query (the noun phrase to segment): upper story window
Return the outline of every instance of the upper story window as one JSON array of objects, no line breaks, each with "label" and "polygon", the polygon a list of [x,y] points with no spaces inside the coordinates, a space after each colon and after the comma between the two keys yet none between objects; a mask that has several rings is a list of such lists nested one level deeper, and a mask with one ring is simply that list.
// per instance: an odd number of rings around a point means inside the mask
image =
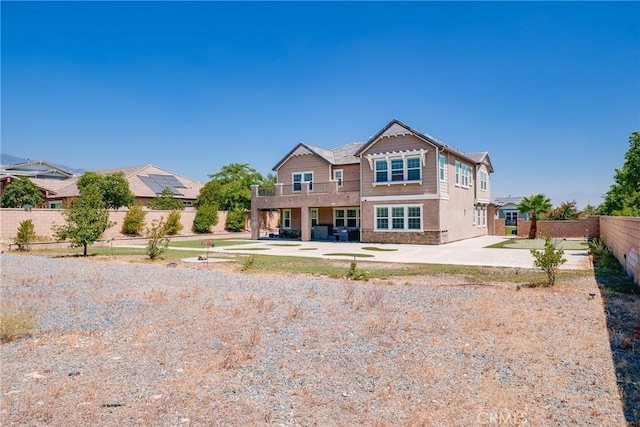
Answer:
[{"label": "upper story window", "polygon": [[421,181],[421,158],[418,156],[414,156],[410,157],[394,157],[375,160],[375,183]]},{"label": "upper story window", "polygon": [[468,165],[455,160],[455,186],[461,186],[468,189],[472,184],[472,167]]},{"label": "upper story window", "polygon": [[488,186],[488,175],[486,172],[482,171],[480,175],[480,188],[483,190],[487,190]]},{"label": "upper story window", "polygon": [[295,192],[300,192],[302,188],[302,183],[304,182],[309,183],[309,191],[313,191],[313,172],[301,172],[292,174],[293,190]]},{"label": "upper story window", "polygon": [[447,178],[446,173],[446,157],[440,153],[439,158],[439,178],[441,182],[445,182]]},{"label": "upper story window", "polygon": [[337,169],[333,171],[333,180],[338,182],[337,183],[338,187],[342,187],[343,185],[343,170],[341,169]]}]

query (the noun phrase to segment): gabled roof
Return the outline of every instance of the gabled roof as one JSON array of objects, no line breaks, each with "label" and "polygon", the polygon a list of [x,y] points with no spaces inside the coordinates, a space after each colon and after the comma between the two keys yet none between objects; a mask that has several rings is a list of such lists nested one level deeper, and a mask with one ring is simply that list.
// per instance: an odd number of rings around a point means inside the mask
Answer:
[{"label": "gabled roof", "polygon": [[485,164],[488,168],[490,173],[494,172],[494,170],[488,152],[480,152],[476,153],[465,153],[466,156],[472,160],[473,160],[478,164]]},{"label": "gabled roof", "polygon": [[518,197],[515,197],[510,196],[506,197],[497,197],[492,200],[492,203],[498,206],[504,206],[509,204],[513,204],[516,205],[520,203],[522,199],[522,196]]},{"label": "gabled roof", "polygon": [[13,164],[0,166],[0,173],[15,176],[22,176],[38,178],[61,179],[66,179],[75,176],[72,172],[64,168],[46,161],[38,160],[40,161],[29,161]]},{"label": "gabled roof", "polygon": [[[174,197],[180,199],[197,199],[200,189],[205,185],[199,182],[174,173],[162,168],[149,164],[144,165],[95,171],[98,173],[104,175],[116,172],[123,172],[129,184],[130,189],[135,197],[144,198],[154,198],[161,192],[159,185],[153,185],[154,177],[163,177],[179,183],[179,192],[174,192]],[[60,198],[75,197],[79,195],[77,184],[78,177],[74,179],[67,181],[68,185],[57,192],[56,196]]]},{"label": "gabled roof", "polygon": [[416,130],[396,119],[395,118],[375,135],[368,140],[355,154],[356,156],[360,155],[374,144],[387,132],[394,129],[398,131],[394,134],[411,134],[420,139],[438,148],[439,150],[448,151],[475,163],[486,163],[492,173],[493,169],[487,152],[466,154],[461,152],[430,135]]},{"label": "gabled roof", "polygon": [[394,126],[404,128],[408,133],[412,134],[420,139],[433,145],[440,149],[441,149],[446,145],[435,138],[429,135],[421,133],[405,124],[397,119],[393,119],[384,127],[376,134],[367,141],[355,154],[357,156],[369,148],[379,140],[382,135]]},{"label": "gabled roof", "polygon": [[332,150],[326,149],[310,144],[303,142],[299,142],[295,147],[274,166],[272,170],[276,171],[287,161],[292,157],[297,155],[314,154],[329,164],[334,165],[339,165],[359,163],[359,159],[354,154],[362,145],[362,143],[350,143]]}]

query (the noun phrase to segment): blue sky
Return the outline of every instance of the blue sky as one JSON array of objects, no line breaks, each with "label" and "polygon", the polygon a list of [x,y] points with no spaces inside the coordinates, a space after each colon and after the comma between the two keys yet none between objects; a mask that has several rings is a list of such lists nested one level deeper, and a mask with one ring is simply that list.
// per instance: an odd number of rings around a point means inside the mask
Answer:
[{"label": "blue sky", "polygon": [[300,140],[328,148],[369,139],[394,117],[465,152],[489,151],[495,168],[492,180],[492,196],[522,195],[543,192],[556,203],[577,198],[579,206],[598,202],[613,182],[614,168],[622,166],[631,131],[640,129],[640,2],[405,2],[303,3],[285,2],[1,2],[2,152],[30,159],[41,159],[89,170],[95,170],[151,163],[201,181],[230,162],[246,163],[265,174]]}]

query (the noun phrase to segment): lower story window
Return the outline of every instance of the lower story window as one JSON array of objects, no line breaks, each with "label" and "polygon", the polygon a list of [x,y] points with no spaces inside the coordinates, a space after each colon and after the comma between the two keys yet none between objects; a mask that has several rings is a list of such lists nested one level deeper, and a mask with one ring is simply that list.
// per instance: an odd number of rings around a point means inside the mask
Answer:
[{"label": "lower story window", "polygon": [[339,208],[334,210],[334,227],[343,227],[356,228],[360,226],[360,209],[354,208]]},{"label": "lower story window", "polygon": [[286,209],[288,210],[283,210],[282,224],[282,228],[287,229],[291,228],[291,210],[290,210]]},{"label": "lower story window", "polygon": [[395,205],[393,206],[376,206],[374,209],[376,230],[379,231],[393,230],[398,231],[422,231],[422,205]]}]

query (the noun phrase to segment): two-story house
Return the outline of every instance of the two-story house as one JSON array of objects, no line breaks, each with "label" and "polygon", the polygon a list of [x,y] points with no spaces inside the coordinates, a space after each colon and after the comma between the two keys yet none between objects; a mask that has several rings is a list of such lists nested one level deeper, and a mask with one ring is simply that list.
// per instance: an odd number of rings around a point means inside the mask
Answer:
[{"label": "two-story house", "polygon": [[281,213],[281,228],[298,230],[302,240],[334,238],[347,231],[350,237],[357,229],[361,242],[439,244],[487,234],[487,207],[490,201],[490,174],[494,171],[487,152],[464,154],[428,135],[417,131],[397,120],[393,120],[365,143],[352,143],[333,150],[324,149],[301,142],[274,167],[278,180],[274,190],[252,187],[252,238],[258,239],[260,211],[278,209]]}]

